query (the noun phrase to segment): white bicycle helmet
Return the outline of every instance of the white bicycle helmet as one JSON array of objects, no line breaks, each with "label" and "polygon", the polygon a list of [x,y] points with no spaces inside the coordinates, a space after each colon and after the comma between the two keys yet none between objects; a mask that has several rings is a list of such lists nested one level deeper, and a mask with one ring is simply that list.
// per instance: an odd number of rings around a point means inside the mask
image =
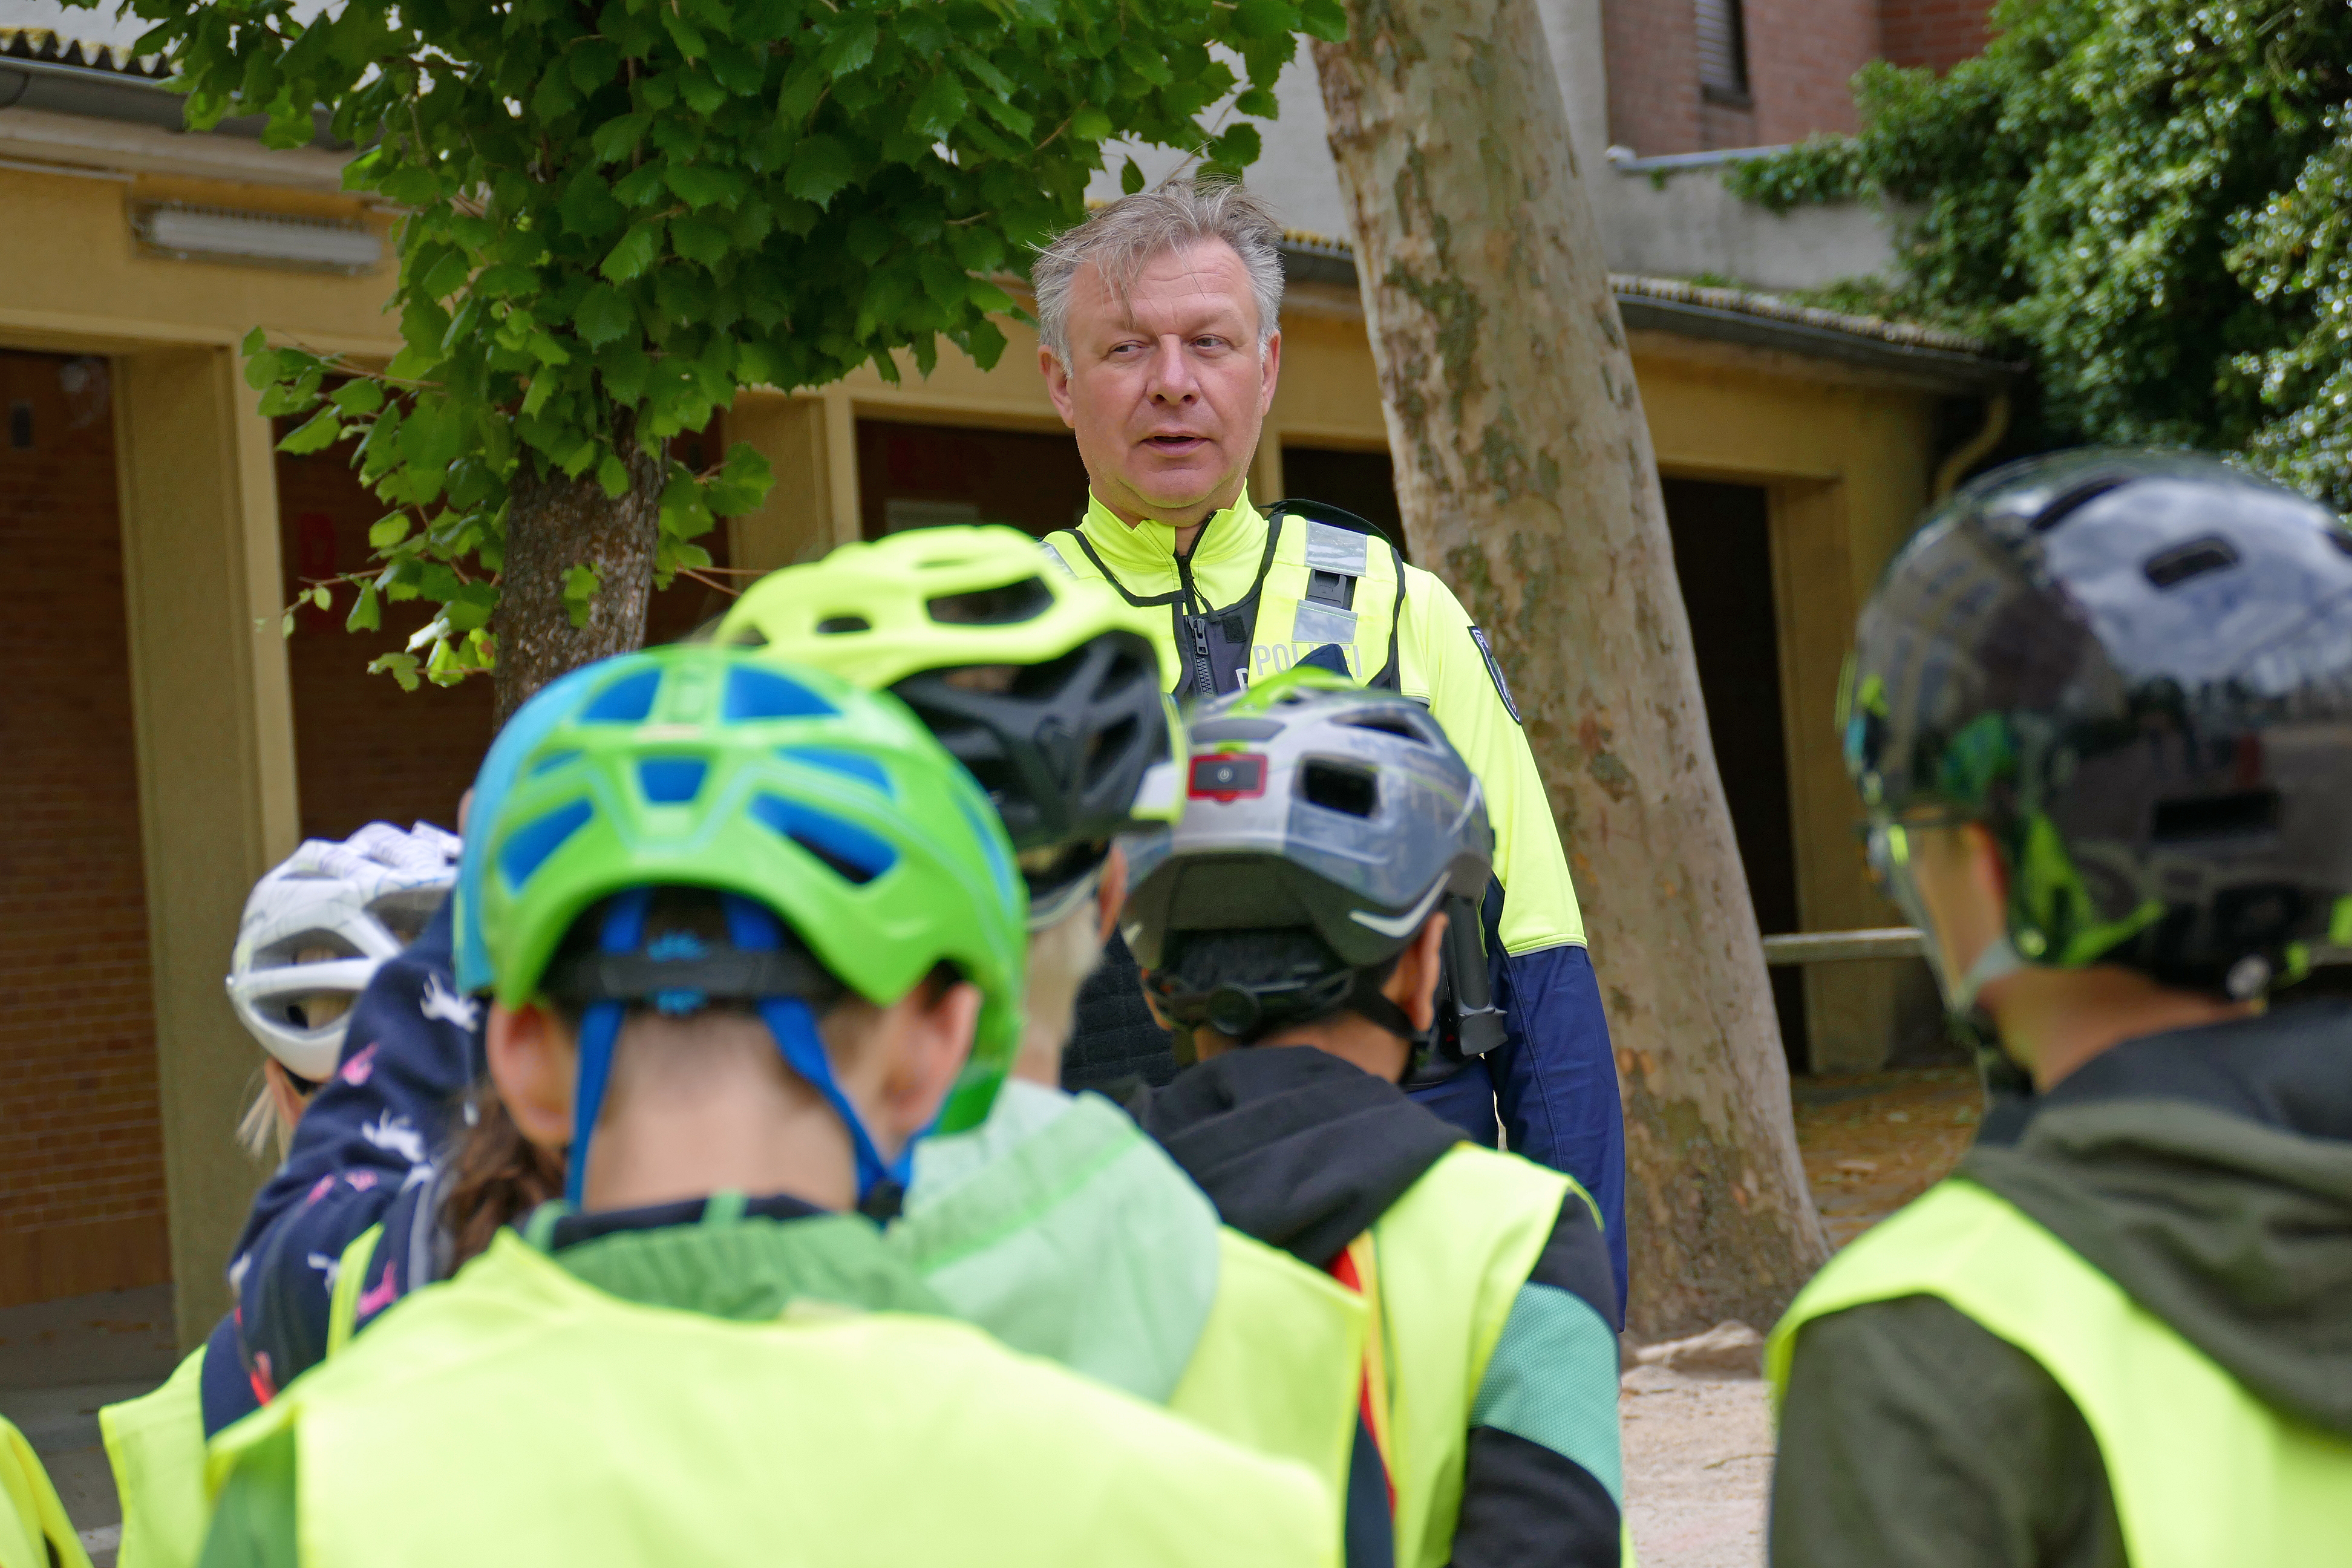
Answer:
[{"label": "white bicycle helmet", "polygon": [[[334,1072],[343,1044],[350,1006],[383,963],[415,938],[456,879],[459,837],[423,821],[408,831],[377,821],[341,842],[310,840],[256,885],[245,908],[226,987],[239,1018],[266,1050],[298,1078],[317,1083]],[[324,994],[347,998],[332,1016],[314,1023],[305,1010],[313,998]]]}]

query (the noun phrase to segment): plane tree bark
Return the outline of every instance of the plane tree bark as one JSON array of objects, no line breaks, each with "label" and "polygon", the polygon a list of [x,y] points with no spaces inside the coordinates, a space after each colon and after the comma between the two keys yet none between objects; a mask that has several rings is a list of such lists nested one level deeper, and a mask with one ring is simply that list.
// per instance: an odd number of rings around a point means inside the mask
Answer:
[{"label": "plane tree bark", "polygon": [[1404,520],[1415,559],[1446,579],[1490,636],[1507,671],[1571,863],[1612,1033],[1627,1122],[1632,1328],[1654,1338],[1736,1317],[1765,1328],[1828,1253],[1795,1145],[1787,1075],[1754,915],[1711,743],[1641,397],[1538,14],[1530,0],[1348,0],[1349,36],[1314,48],[1357,259]]}]

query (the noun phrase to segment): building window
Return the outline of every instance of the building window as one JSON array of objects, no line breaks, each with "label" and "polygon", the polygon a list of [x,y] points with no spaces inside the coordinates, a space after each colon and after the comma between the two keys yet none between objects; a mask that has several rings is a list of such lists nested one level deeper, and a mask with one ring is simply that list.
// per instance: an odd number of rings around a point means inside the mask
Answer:
[{"label": "building window", "polygon": [[1696,0],[1697,49],[1702,93],[1707,101],[1742,108],[1750,107],[1750,98],[1742,0]]}]

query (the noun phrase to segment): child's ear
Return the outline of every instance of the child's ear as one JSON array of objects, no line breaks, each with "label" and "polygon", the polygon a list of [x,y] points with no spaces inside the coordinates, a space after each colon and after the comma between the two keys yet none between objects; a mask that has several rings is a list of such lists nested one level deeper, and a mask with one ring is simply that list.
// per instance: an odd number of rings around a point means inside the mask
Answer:
[{"label": "child's ear", "polygon": [[1438,913],[1431,917],[1406,949],[1383,992],[1400,1005],[1417,1030],[1427,1031],[1435,1022],[1434,995],[1442,973],[1444,939],[1449,917]]},{"label": "child's ear", "polygon": [[881,1104],[873,1134],[893,1152],[936,1119],[971,1054],[982,998],[978,988],[969,983],[958,983],[928,1006],[919,1005],[919,991],[901,1004],[911,1008],[904,1029],[892,1031],[895,1046],[881,1085]]},{"label": "child's ear", "polygon": [[520,1133],[536,1147],[554,1151],[567,1147],[572,1138],[578,1046],[571,1031],[555,1014],[536,1003],[511,1009],[493,1002],[485,1032],[489,1073]]}]

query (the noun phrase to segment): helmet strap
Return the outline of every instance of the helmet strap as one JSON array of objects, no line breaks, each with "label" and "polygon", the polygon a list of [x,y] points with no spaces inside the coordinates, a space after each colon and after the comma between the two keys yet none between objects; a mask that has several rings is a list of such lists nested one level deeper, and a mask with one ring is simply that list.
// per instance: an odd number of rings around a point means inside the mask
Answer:
[{"label": "helmet strap", "polygon": [[[852,1140],[860,1212],[871,1213],[878,1205],[894,1211],[910,1179],[913,1139],[894,1161],[884,1159],[860,1116],[836,1081],[808,1001],[799,996],[768,996],[754,1004],[772,1032],[786,1066],[818,1092],[843,1122]],[[721,899],[732,943],[746,952],[775,951],[782,946],[782,931],[774,914],[750,900],[731,893]]]},{"label": "helmet strap", "polygon": [[[589,1147],[608,1085],[613,1058],[626,1007],[616,1001],[600,1001],[586,1008],[581,1027],[572,1143],[567,1157],[566,1200],[575,1210],[583,1205]],[[640,887],[616,895],[606,914],[598,942],[606,953],[630,953],[641,946],[653,889]]]}]

